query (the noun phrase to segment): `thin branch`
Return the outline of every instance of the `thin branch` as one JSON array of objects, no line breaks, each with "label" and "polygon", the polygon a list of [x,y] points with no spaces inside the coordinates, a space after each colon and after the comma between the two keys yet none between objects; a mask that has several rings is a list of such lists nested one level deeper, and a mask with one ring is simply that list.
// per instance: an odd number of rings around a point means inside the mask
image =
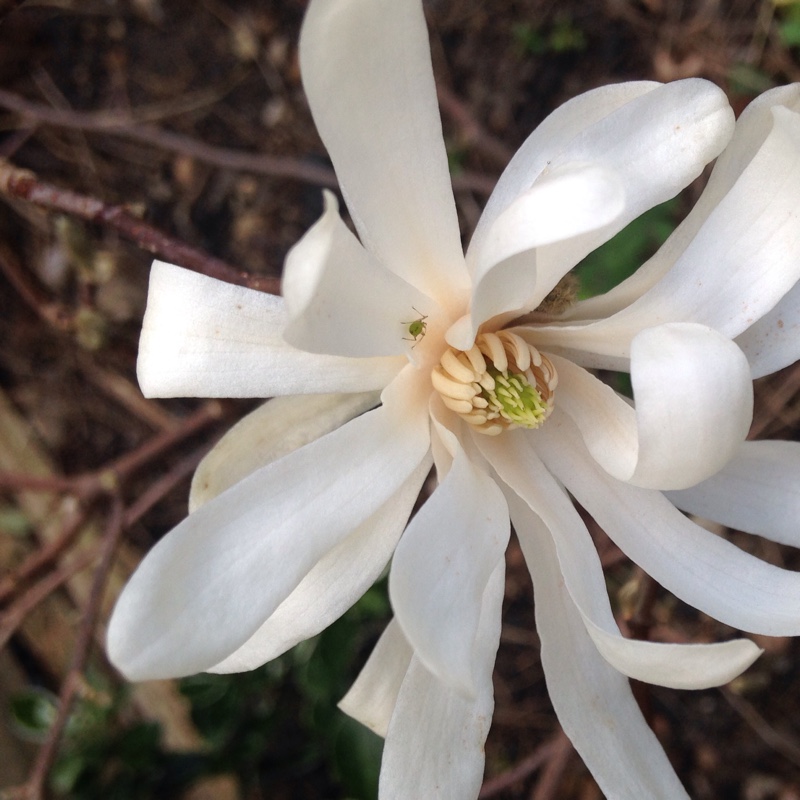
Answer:
[{"label": "thin branch", "polygon": [[335,188],[339,185],[332,169],[289,157],[277,157],[262,153],[250,153],[213,146],[192,138],[145,124],[138,123],[134,115],[118,111],[84,112],[54,108],[27,100],[4,89],[0,89],[0,106],[17,113],[27,120],[66,129],[109,134],[151,145],[160,149],[189,156],[201,162],[228,169],[279,178],[294,180],[314,185]]},{"label": "thin branch", "polygon": [[729,704],[745,721],[765,744],[780,754],[796,766],[800,766],[800,745],[793,739],[775,729],[749,702],[724,687],[719,690]]},{"label": "thin branch", "polygon": [[72,215],[91,223],[107,226],[146,251],[184,267],[227,282],[275,294],[279,292],[279,278],[253,275],[237,269],[223,261],[166,234],[157,228],[133,215],[125,206],[104,204],[101,200],[57,187],[39,180],[32,172],[14,167],[8,161],[0,160],[0,191],[10,197],[21,199],[47,209]]},{"label": "thin branch", "polygon": [[[49,296],[27,270],[23,269],[19,261],[6,246],[0,244],[0,270],[29,307],[43,320],[49,325],[61,331],[70,331],[74,325],[74,316],[70,310]],[[0,158],[0,166],[4,162]]]},{"label": "thin branch", "polygon": [[546,763],[531,795],[531,800],[554,800],[559,796],[558,790],[571,755],[574,751],[571,741],[562,730],[556,737],[552,754]]},{"label": "thin branch", "polygon": [[39,581],[33,585],[0,615],[0,650],[4,647],[31,611],[49,595],[68,581],[76,574],[89,566],[99,556],[99,548],[95,547],[83,553],[72,562],[52,571]]},{"label": "thin branch", "polygon": [[107,579],[113,563],[114,553],[123,533],[123,505],[120,497],[114,497],[106,528],[104,532],[99,563],[96,569],[91,591],[76,640],[75,648],[69,670],[61,688],[58,712],[44,744],[40,750],[27,784],[28,794],[31,800],[41,800],[44,795],[44,788],[47,775],[55,759],[74,699],[81,684],[81,676],[87,661]]},{"label": "thin branch", "polygon": [[478,800],[488,800],[527,778],[534,773],[554,756],[559,745],[560,733],[538,747],[532,754],[510,769],[486,781],[483,785],[478,796]]},{"label": "thin branch", "polygon": [[209,446],[205,445],[181,460],[171,468],[169,472],[160,478],[138,496],[137,500],[126,510],[124,518],[124,525],[127,530],[155,505],[168,494],[183,480],[194,471],[202,459],[209,452]]},{"label": "thin branch", "polygon": [[58,535],[50,541],[45,543],[29,555],[20,565],[0,579],[0,603],[6,603],[24,582],[34,578],[48,567],[73,543],[85,524],[88,514],[88,510],[85,504],[65,521]]},{"label": "thin branch", "polygon": [[134,451],[127,453],[114,461],[106,468],[98,471],[97,475],[111,475],[115,483],[122,484],[133,473],[173,446],[193,435],[224,416],[224,404],[217,400],[210,400],[188,417],[175,429],[158,433]]},{"label": "thin branch", "polygon": [[437,83],[437,92],[440,106],[443,112],[452,119],[458,127],[464,142],[490,159],[499,167],[504,169],[515,152],[499,139],[489,134],[479,123],[466,104],[449,89]]},{"label": "thin branch", "polygon": [[[334,171],[330,168],[287,156],[274,156],[263,153],[249,153],[210,145],[186,136],[136,122],[136,113],[124,114],[117,111],[83,112],[53,108],[27,100],[6,90],[0,89],[0,106],[21,115],[26,121],[68,129],[104,133],[137,141],[168,151],[188,156],[200,162],[227,169],[276,178],[292,180],[335,189],[339,186]],[[454,189],[473,191],[488,197],[494,187],[495,179],[481,174],[465,172],[453,177]]]}]

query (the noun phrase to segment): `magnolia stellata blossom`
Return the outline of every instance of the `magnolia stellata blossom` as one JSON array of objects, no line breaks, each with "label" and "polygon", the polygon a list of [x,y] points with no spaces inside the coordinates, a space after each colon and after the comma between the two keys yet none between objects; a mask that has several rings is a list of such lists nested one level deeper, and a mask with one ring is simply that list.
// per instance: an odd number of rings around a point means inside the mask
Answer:
[{"label": "magnolia stellata blossom", "polygon": [[[386,738],[380,786],[381,798],[474,798],[483,777],[483,747],[493,708],[491,676],[499,638],[505,551],[512,520],[533,578],[544,674],[560,721],[608,797],[674,799],[687,796],[632,697],[626,676],[671,687],[696,688],[725,683],[752,663],[760,651],[747,638],[711,645],[673,645],[623,639],[614,620],[597,554],[569,490],[629,556],[678,597],[737,629],[776,636],[800,633],[800,576],[763,562],[691,522],[679,508],[782,542],[797,544],[799,449],[789,442],[744,442],[752,414],[752,380],[798,358],[800,313],[800,88],[775,89],[756,100],[736,122],[722,91],[702,80],[622,83],[590,91],[561,106],[535,130],[506,168],[463,254],[438,111],[420,0],[311,0],[300,38],[301,69],[311,111],[336,170],[358,238],[341,222],[335,197],[326,193],[324,214],[287,256],[282,299],[224,283],[164,263],[154,263],[140,349],[139,379],[146,396],[277,397],[238,423],[200,465],[192,485],[189,516],[151,550],[120,597],[108,630],[109,655],[133,680],[252,669],[331,624],[378,578],[391,558],[389,590],[395,616],[341,707]],[[709,183],[694,210],[653,258],[608,294],[562,308],[552,305],[552,292],[583,257],[649,208],[675,195],[719,155]],[[635,404],[627,402],[589,372],[594,367],[630,372]],[[439,484],[409,524],[410,511],[432,464]]]}]

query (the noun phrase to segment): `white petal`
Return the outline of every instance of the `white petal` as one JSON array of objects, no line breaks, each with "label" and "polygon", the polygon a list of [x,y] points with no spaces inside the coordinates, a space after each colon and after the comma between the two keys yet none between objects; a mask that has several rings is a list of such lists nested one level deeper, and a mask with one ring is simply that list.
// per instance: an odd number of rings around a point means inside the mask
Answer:
[{"label": "white petal", "polygon": [[[559,278],[589,252],[612,236],[644,211],[673,196],[700,174],[704,166],[722,150],[733,130],[733,115],[723,92],[709,82],[692,79],[664,85],[642,84],[624,84],[578,98],[557,111],[534,132],[509,165],[491,199],[468,252],[468,265],[475,275],[486,269],[481,255],[495,219],[522,193],[528,190],[540,176],[570,165],[595,165],[616,174],[625,189],[625,208],[606,225],[596,225],[592,233],[543,248],[536,256],[540,278],[534,298],[537,305],[555,285]],[[577,118],[572,114],[583,105],[588,113]]]},{"label": "white petal", "polygon": [[635,410],[598,379],[565,359],[553,355],[553,362],[559,375],[558,404],[575,422],[582,434],[587,447],[599,464],[617,479],[648,488],[678,489],[693,485],[716,473],[735,453],[747,434],[752,417],[752,384],[746,359],[737,346],[712,329],[684,323],[643,330],[633,341],[631,365]]},{"label": "white petal", "polygon": [[468,288],[440,120],[425,22],[421,3],[392,0],[315,0],[308,6],[300,40],[300,59],[304,85],[317,127],[330,155],[351,214],[363,244],[392,271],[431,296]]},{"label": "white petal", "polygon": [[751,374],[754,379],[767,375],[792,364],[800,358],[800,282],[798,282],[779,302],[769,313],[763,316],[739,336],[735,340],[745,354],[751,366]]},{"label": "white petal", "polygon": [[476,696],[470,700],[450,685],[442,682],[427,671],[419,659],[413,657],[399,693],[384,747],[379,793],[381,800],[418,800],[432,798],[439,800],[469,800],[477,797],[482,782],[484,766],[484,743],[490,726],[493,707],[492,673],[499,641],[501,609],[504,591],[504,564],[502,560],[496,567],[484,593],[475,650]]},{"label": "white petal", "polygon": [[483,249],[483,240],[488,234],[496,219],[515,199],[528,190],[546,167],[549,161],[582,132],[630,102],[659,88],[661,84],[654,82],[641,81],[613,84],[593,89],[569,100],[553,111],[528,137],[506,167],[489,199],[471,240],[467,257],[468,266],[473,270],[477,260],[477,253]]},{"label": "white petal", "polygon": [[541,656],[549,694],[561,724],[605,795],[616,800],[688,800],[688,796],[676,776],[656,737],[643,718],[626,679],[600,656],[560,577],[552,542],[542,529],[535,531],[537,547],[531,547],[533,540],[520,540],[526,560],[533,576],[537,631],[541,640]]},{"label": "white petal", "polygon": [[397,547],[390,572],[389,593],[397,621],[421,662],[442,682],[467,694],[475,693],[475,652],[482,597],[490,576],[503,556],[510,532],[508,513],[502,493],[494,482],[460,450],[456,455],[451,469],[411,522]]},{"label": "white petal", "polygon": [[335,195],[326,191],[324,215],[287,254],[282,284],[285,307],[289,320],[283,336],[289,344],[305,351],[351,357],[383,356],[404,354],[408,348],[408,323],[432,310],[431,301],[399,277],[386,269],[364,248],[341,220]]},{"label": "white petal", "polygon": [[780,543],[800,547],[800,443],[784,441],[747,441],[742,444],[738,453],[719,473],[692,488],[667,494],[669,498],[682,510],[710,519],[736,529],[759,535]]},{"label": "white petal", "polygon": [[790,636],[800,634],[800,575],[771,565],[741,550],[730,542],[693,523],[677,510],[661,493],[632,486],[616,480],[597,467],[583,445],[578,431],[566,416],[556,409],[542,428],[532,432],[537,450],[547,465],[625,553],[663,586],[685,602],[728,625],[746,631],[773,636]]},{"label": "white petal", "polygon": [[189,513],[193,512],[254,471],[321,437],[378,404],[380,396],[375,392],[354,394],[301,395],[274,398],[244,417],[225,434],[200,463],[193,477],[189,500]]},{"label": "white petal", "polygon": [[577,237],[607,225],[623,212],[625,205],[625,191],[619,176],[606,168],[590,165],[569,165],[543,176],[498,216],[482,241],[473,279],[476,283],[471,310],[472,329],[468,341],[448,333],[448,341],[461,349],[469,349],[480,324],[499,314],[515,311],[521,313],[532,310],[541,302],[540,291],[544,285],[554,286],[566,271],[561,263],[556,264],[556,275],[541,274],[534,249],[561,240]]},{"label": "white petal", "polygon": [[379,509],[396,493],[410,475],[427,456],[430,434],[415,415],[399,416],[396,409],[384,406],[355,419],[326,436],[259,469],[187,518],[153,548],[134,574],[118,600],[108,631],[108,651],[113,662],[132,680],[190,675],[214,666],[243,645],[303,579],[315,563]]},{"label": "white petal", "polygon": [[378,578],[388,563],[410,515],[422,484],[430,468],[430,459],[425,459],[393,497],[352,533],[318,561],[294,590],[244,645],[209,671],[220,673],[240,672],[253,669],[282,654],[299,642],[316,635],[329,626],[357,601]]},{"label": "white petal", "polygon": [[205,397],[264,397],[287,394],[306,394],[336,391],[356,392],[380,389],[389,383],[406,361],[401,357],[358,359],[310,354],[291,347],[281,338],[286,319],[282,298],[219,281],[157,260],[152,267],[148,300],[140,342],[137,370],[140,385],[146,397],[200,396]]},{"label": "white petal", "polygon": [[800,203],[800,114],[778,106],[772,110],[774,124],[763,144],[729,192],[720,201],[665,275],[629,306],[610,317],[588,325],[552,326],[537,333],[542,343],[624,357],[629,354],[628,344],[638,330],[667,322],[690,321],[713,327],[730,338],[736,337],[770,311],[800,278],[800,214],[796,211]]},{"label": "white petal", "polygon": [[413,652],[396,620],[392,620],[385,629],[356,680],[348,692],[338,705],[341,710],[361,723],[380,736],[386,736],[400,689],[412,659]]},{"label": "white petal", "polygon": [[610,608],[602,568],[589,532],[563,489],[559,486],[533,451],[529,437],[521,432],[511,436],[506,435],[504,444],[483,436],[479,444],[502,480],[512,491],[506,493],[516,532],[525,552],[543,558],[555,547],[556,562],[552,567],[560,572],[567,590],[598,650],[609,663],[629,677],[673,688],[700,689],[727,683],[752,664],[761,652],[755,644],[745,639],[718,644],[678,645],[629,640],[622,637]]},{"label": "white petal", "polygon": [[625,281],[607,293],[578,303],[565,317],[572,319],[596,319],[608,317],[633,302],[656,283],[674,264],[722,199],[732,188],[769,134],[773,124],[772,107],[782,105],[796,111],[800,110],[800,84],[793,84],[765,92],[748,105],[737,121],[732,139],[718,159],[703,193],[689,214],[654,256]]}]

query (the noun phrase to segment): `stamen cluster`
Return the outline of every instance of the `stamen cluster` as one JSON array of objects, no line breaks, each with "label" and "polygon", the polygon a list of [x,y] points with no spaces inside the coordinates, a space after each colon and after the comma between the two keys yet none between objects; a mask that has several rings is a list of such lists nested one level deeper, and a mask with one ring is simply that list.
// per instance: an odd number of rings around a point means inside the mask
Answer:
[{"label": "stamen cluster", "polygon": [[464,352],[449,347],[432,371],[432,382],[447,407],[457,413],[478,432],[489,435],[496,435],[506,430],[518,427],[538,428],[552,412],[557,375],[551,362],[534,347],[515,334],[508,331],[480,334],[470,350]]}]

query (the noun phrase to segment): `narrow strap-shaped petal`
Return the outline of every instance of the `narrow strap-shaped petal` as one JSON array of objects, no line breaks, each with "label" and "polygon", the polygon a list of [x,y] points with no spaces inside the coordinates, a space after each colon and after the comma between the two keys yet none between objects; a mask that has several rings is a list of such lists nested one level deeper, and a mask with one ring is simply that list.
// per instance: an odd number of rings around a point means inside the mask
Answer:
[{"label": "narrow strap-shaped petal", "polygon": [[241,419],[223,436],[199,464],[193,477],[189,500],[190,514],[260,467],[270,463],[338,428],[353,418],[378,405],[379,397],[377,392],[354,394],[299,395],[274,398]]},{"label": "narrow strap-shaped petal", "polygon": [[553,287],[571,265],[551,262],[557,271],[551,275],[542,274],[535,249],[561,240],[580,237],[609,224],[625,210],[625,188],[619,175],[603,166],[571,164],[543,176],[499,215],[482,241],[473,278],[476,284],[471,305],[469,335],[460,325],[447,336],[450,344],[464,350],[470,349],[480,324],[497,315],[514,312],[516,316],[534,309],[541,301],[541,286]]},{"label": "narrow strap-shaped petal", "polygon": [[747,357],[751,367],[751,374],[754,379],[765,376],[792,364],[800,358],[800,282],[798,282],[779,302],[769,313],[763,316],[739,336],[735,340]]},{"label": "narrow strap-shaped petal", "polygon": [[399,625],[393,618],[388,624],[354,683],[348,692],[338,705],[341,710],[361,723],[380,736],[386,737],[399,692],[413,657],[413,651],[405,638]]},{"label": "narrow strap-shaped petal", "polygon": [[547,466],[627,555],[664,587],[697,609],[737,629],[774,636],[790,636],[800,634],[800,575],[766,563],[690,521],[659,492],[635,487],[616,480],[599,468],[587,451],[574,424],[556,409],[542,428],[532,432],[537,450]]},{"label": "narrow strap-shaped petal", "polygon": [[498,216],[531,187],[553,157],[585,130],[630,102],[659,88],[661,84],[650,81],[631,81],[603,86],[578,95],[559,106],[540,123],[520,147],[504,170],[489,199],[470,242],[467,254],[467,263],[471,273],[476,268],[477,253],[484,248],[483,240],[488,234]]},{"label": "narrow strap-shaped petal", "polygon": [[277,657],[298,643],[316,635],[329,626],[357,601],[378,578],[388,563],[410,515],[422,484],[430,469],[430,459],[425,459],[412,473],[399,490],[377,511],[346,538],[324,555],[310,570],[294,590],[246,643],[220,663],[209,669],[210,672],[225,673],[251,670]]},{"label": "narrow strap-shaped petal", "polygon": [[407,360],[402,357],[381,357],[361,359],[311,354],[290,347],[282,338],[286,317],[281,298],[219,281],[163,262],[154,262],[151,274],[147,308],[143,322],[137,369],[140,386],[147,397],[197,396],[202,397],[267,397],[275,395],[332,392],[357,392],[381,389],[389,383]]},{"label": "narrow strap-shaped petal", "polygon": [[[580,166],[601,168],[616,176],[624,190],[624,203],[612,214],[597,212],[595,225],[564,229],[564,235],[544,244],[536,252],[537,278],[535,291],[526,293],[524,300],[534,309],[566,272],[593,250],[646,210],[674,195],[700,174],[704,166],[722,150],[733,130],[733,114],[723,93],[711,83],[695,79],[654,87],[634,85],[634,94],[625,104],[612,103],[606,114],[599,118],[590,117],[576,130],[569,130],[573,137],[560,140],[546,136],[541,137],[545,152],[538,158],[531,158],[524,144],[525,157],[513,159],[506,171],[512,174],[507,183],[516,186],[522,194],[552,173]],[[468,263],[480,297],[480,284],[502,260],[491,245],[494,226],[519,195],[510,197],[503,178],[497,192],[505,199],[503,205],[491,201],[486,210],[491,223],[480,225],[468,252]],[[523,176],[515,175],[523,166],[539,168]],[[564,133],[555,125],[554,132]]]},{"label": "narrow strap-shaped petal", "polygon": [[467,290],[467,281],[436,96],[425,21],[420,0],[315,0],[308,6],[300,40],[300,58],[303,81],[316,125],[331,157],[350,212],[364,246],[392,271],[431,296]]},{"label": "narrow strap-shaped petal", "polygon": [[688,796],[674,772],[654,733],[647,725],[631,692],[627,679],[600,656],[560,576],[560,572],[552,541],[544,528],[533,528],[530,537],[519,540],[533,577],[537,631],[541,641],[541,656],[549,694],[562,726],[605,795],[616,800],[688,800]]},{"label": "narrow strap-shaped petal", "polygon": [[510,491],[506,492],[516,532],[526,554],[539,553],[542,537],[551,537],[564,584],[595,645],[606,660],[628,677],[674,688],[700,689],[727,683],[752,664],[761,652],[754,643],[743,639],[723,643],[686,645],[634,641],[622,637],[610,608],[603,571],[589,532],[563,489],[559,486],[533,451],[530,437],[521,432],[512,436],[506,435],[504,444],[481,436],[480,447]]},{"label": "narrow strap-shaped petal", "polygon": [[475,652],[476,691],[474,697],[468,699],[448,682],[443,682],[430,673],[417,657],[412,659],[399,692],[384,746],[379,793],[381,800],[418,800],[432,798],[439,800],[475,800],[480,789],[484,768],[484,744],[490,726],[494,703],[493,698],[492,675],[500,634],[501,611],[504,589],[505,564],[501,561],[496,566],[483,594]]},{"label": "narrow strap-shaped petal", "polygon": [[785,441],[747,441],[742,444],[736,456],[715,475],[703,482],[686,490],[668,493],[669,499],[684,511],[707,518],[736,529],[759,535],[780,543],[800,547],[800,443]]},{"label": "narrow strap-shaped petal", "polygon": [[326,190],[324,214],[289,252],[286,259],[282,283],[285,307],[289,320],[284,333],[285,341],[301,350],[330,355],[357,357],[402,355],[410,348],[409,324],[414,318],[430,315],[435,307],[423,294],[385,267],[362,246],[340,218],[335,196]]},{"label": "narrow strap-shaped petal", "polygon": [[752,384],[746,359],[736,345],[712,329],[685,323],[646,329],[635,338],[632,347],[631,370],[635,410],[606,385],[583,369],[557,356],[551,357],[559,375],[558,404],[576,423],[590,452],[602,467],[617,479],[648,488],[678,489],[693,485],[716,473],[735,453],[747,434],[752,418]]},{"label": "narrow strap-shaped petal", "polygon": [[192,674],[216,665],[244,644],[302,580],[315,563],[392,498],[416,468],[429,456],[429,429],[413,411],[404,415],[385,405],[277,461],[259,469],[190,516],[153,548],[134,574],[119,599],[109,626],[108,649],[113,662],[131,679],[160,678]]},{"label": "narrow strap-shaped petal", "polygon": [[440,681],[469,695],[476,691],[475,653],[482,598],[490,576],[503,557],[510,533],[508,513],[502,493],[495,483],[460,449],[456,454],[451,469],[409,525],[397,547],[390,572],[389,594],[396,617],[406,637],[420,660]]},{"label": "narrow strap-shaped petal", "polygon": [[565,317],[571,319],[600,319],[610,316],[630,304],[656,283],[674,264],[722,199],[732,188],[769,134],[773,124],[772,107],[781,106],[800,112],[800,83],[787,86],[777,87],[760,95],[748,105],[737,120],[732,139],[718,159],[703,193],[688,215],[654,256],[625,281],[605,294],[579,302]]},{"label": "narrow strap-shaped petal", "polygon": [[800,278],[800,215],[796,212],[800,203],[800,113],[779,106],[771,110],[773,125],[760,148],[747,165],[734,185],[717,204],[672,266],[651,288],[618,313],[590,324],[542,326],[537,333],[541,343],[621,357],[629,356],[629,344],[638,331],[661,323],[687,321],[711,326],[730,338],[738,336],[771,310],[787,294]]}]

